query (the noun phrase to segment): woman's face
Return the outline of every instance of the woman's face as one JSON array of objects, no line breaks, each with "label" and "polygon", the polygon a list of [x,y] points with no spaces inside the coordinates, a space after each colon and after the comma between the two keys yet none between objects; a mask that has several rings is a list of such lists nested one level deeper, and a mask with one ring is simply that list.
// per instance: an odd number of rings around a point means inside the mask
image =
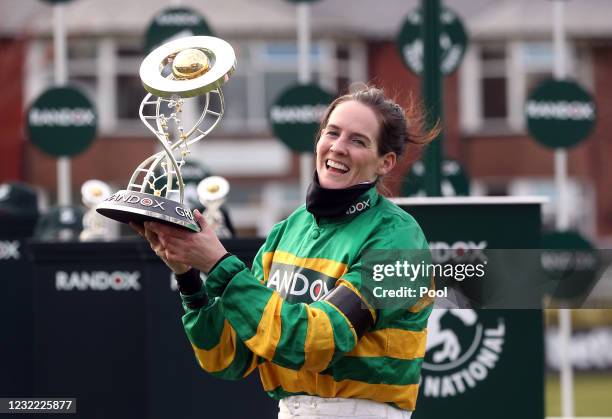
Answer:
[{"label": "woman's face", "polygon": [[332,111],[316,146],[316,168],[320,184],[323,188],[334,189],[340,189],[366,182],[373,182],[376,178],[389,172],[395,164],[396,158],[395,153],[391,152],[383,156],[378,156],[378,147],[380,124],[374,111],[366,105],[356,101],[347,101],[341,103]]}]

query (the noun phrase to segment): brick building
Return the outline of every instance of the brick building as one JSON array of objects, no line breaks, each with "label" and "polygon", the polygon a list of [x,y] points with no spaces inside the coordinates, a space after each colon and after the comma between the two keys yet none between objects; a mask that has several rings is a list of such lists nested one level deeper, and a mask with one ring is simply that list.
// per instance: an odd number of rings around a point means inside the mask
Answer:
[{"label": "brick building", "polygon": [[[530,89],[553,72],[551,0],[447,0],[443,2],[463,18],[471,43],[459,71],[444,80],[444,121],[446,154],[462,163],[470,177],[473,195],[545,194],[554,201],[553,153],[527,136],[522,108]],[[228,177],[233,187],[228,201],[236,224],[241,230],[264,234],[270,225],[302,201],[298,190],[298,158],[272,137],[266,118],[266,110],[283,88],[297,81],[296,13],[294,4],[283,0],[209,0],[203,2],[185,1],[180,4],[200,11],[217,35],[229,41],[237,51],[238,71],[225,89],[228,110],[220,128],[193,149],[193,154],[215,173]],[[137,74],[142,57],[143,34],[156,13],[170,4],[160,0],[141,2],[76,0],[66,4],[65,16],[69,41],[69,82],[81,87],[96,104],[99,114],[99,134],[92,148],[72,160],[73,190],[77,192],[82,182],[95,177],[123,189],[134,167],[158,147],[137,118],[138,105],[145,93]],[[612,239],[612,166],[606,163],[611,151],[612,81],[607,80],[612,67],[612,3],[608,0],[574,0],[566,2],[569,73],[594,95],[598,109],[597,127],[590,138],[569,152],[571,225],[602,244]],[[350,0],[350,11],[345,0],[322,0],[311,5],[313,43],[311,52],[313,80],[334,93],[354,82],[372,81],[401,98],[418,93],[421,81],[403,66],[394,42],[404,17],[420,2],[413,0],[385,0],[384,4],[373,0]],[[0,181],[23,180],[40,188],[53,203],[56,193],[55,160],[26,143],[23,132],[24,110],[53,80],[52,9],[47,3],[4,0],[0,28],[0,69],[2,129]],[[551,225],[553,205],[545,208],[545,222]],[[404,164],[394,173],[400,180],[408,166]],[[397,192],[397,181],[390,186]]]}]

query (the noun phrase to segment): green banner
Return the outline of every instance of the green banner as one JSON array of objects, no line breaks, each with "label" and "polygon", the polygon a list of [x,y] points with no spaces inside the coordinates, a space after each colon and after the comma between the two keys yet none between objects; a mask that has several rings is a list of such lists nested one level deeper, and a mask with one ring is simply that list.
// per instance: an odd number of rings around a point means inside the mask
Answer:
[{"label": "green banner", "polygon": [[517,418],[542,419],[544,415],[543,392],[543,323],[542,312],[538,310],[504,310],[434,309],[428,321],[427,350],[423,365],[420,393],[413,419],[436,419],[455,416],[470,418]]},{"label": "green banner", "polygon": [[313,84],[306,85],[296,85],[284,90],[269,110],[269,119],[274,135],[295,152],[314,152],[315,144],[315,138],[325,111],[332,100],[332,95]]},{"label": "green banner", "polygon": [[575,82],[548,80],[536,87],[527,100],[525,106],[525,113],[528,131],[539,143],[552,148],[567,148],[576,145],[586,138],[594,128],[596,120],[596,105],[591,95]]},{"label": "green banner", "polygon": [[[468,37],[464,26],[461,20],[457,14],[448,8],[443,8],[440,15],[441,27],[440,39],[441,55],[441,60],[440,64],[441,74],[446,75],[453,73],[459,66],[462,60],[468,45]],[[423,52],[424,46],[421,31],[423,19],[422,9],[418,8],[409,13],[402,26],[396,40],[396,46],[401,57],[404,63],[408,69],[417,75],[421,75],[423,71],[423,64],[424,56]]]},{"label": "green banner", "polygon": [[55,156],[74,156],[84,151],[90,146],[96,135],[97,121],[97,115],[93,103],[79,90],[72,87],[56,87],[47,90],[33,102],[27,113],[27,124],[26,128],[28,136],[32,143],[45,153]]},{"label": "green banner", "polygon": [[187,36],[213,36],[212,31],[203,16],[193,9],[184,7],[165,8],[157,14],[149,25],[145,37],[145,51],[148,53],[160,45],[172,39]]},{"label": "green banner", "polygon": [[[470,192],[470,186],[469,179],[466,172],[462,166],[458,161],[450,159],[446,159],[442,162],[441,169],[442,180],[441,187],[442,196],[469,196]],[[411,167],[409,174],[405,177],[401,187],[401,196],[426,196],[425,179],[425,166],[423,161],[417,161]]]},{"label": "green banner", "polygon": [[[441,308],[434,308],[428,323],[427,350],[423,365],[419,397],[413,419],[435,419],[451,417],[478,419],[492,418],[511,419],[519,418],[540,419],[544,418],[544,359],[542,311],[537,309],[524,310],[474,309]],[[433,262],[444,263],[456,258],[480,255],[488,249],[536,249],[540,244],[540,203],[502,202],[460,202],[451,200],[447,203],[411,203],[409,199],[398,199],[398,203],[417,220],[429,241]],[[465,291],[470,291],[468,281],[465,281]]]},{"label": "green banner", "polygon": [[554,282],[556,286],[550,290],[549,295],[557,303],[564,304],[578,304],[587,297],[598,279],[597,275],[600,265],[599,255],[594,246],[577,232],[565,231],[563,232],[553,232],[544,234],[542,238],[542,248],[541,263],[544,270]]}]

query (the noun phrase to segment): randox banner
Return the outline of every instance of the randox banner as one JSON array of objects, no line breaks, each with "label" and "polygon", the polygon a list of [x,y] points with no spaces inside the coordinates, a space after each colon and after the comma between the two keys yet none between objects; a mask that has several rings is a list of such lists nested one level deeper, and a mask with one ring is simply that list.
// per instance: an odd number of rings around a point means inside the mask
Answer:
[{"label": "randox banner", "polygon": [[543,325],[542,312],[538,310],[482,310],[460,309],[433,309],[428,324],[427,350],[423,365],[420,393],[414,419],[450,417],[453,412],[460,412],[459,417],[482,418],[520,418],[540,419],[544,417],[543,394]]},{"label": "randox banner", "polygon": [[600,267],[600,258],[599,253],[589,241],[576,232],[564,231],[562,232],[550,232],[543,235],[542,240],[542,247],[541,264],[544,271],[557,286],[551,290],[550,296],[558,305],[577,306],[588,296],[598,279],[598,271]]},{"label": "randox banner", "polygon": [[[464,26],[461,20],[456,13],[447,8],[443,8],[440,15],[441,27],[440,39],[441,55],[441,59],[440,66],[442,75],[448,75],[455,71],[459,66],[462,60],[468,45],[468,37]],[[424,46],[421,32],[423,17],[421,9],[419,7],[408,14],[402,26],[396,40],[396,46],[401,57],[404,63],[408,69],[417,75],[421,75],[423,68],[424,53],[423,50]]]},{"label": "randox banner", "polygon": [[[495,418],[511,419],[515,418],[542,419],[544,415],[544,360],[542,311],[537,309],[522,310],[480,309],[460,309],[439,307],[434,309],[428,323],[427,350],[423,365],[419,397],[413,419],[436,419],[456,416],[474,419]],[[532,198],[438,198],[427,200],[416,198],[400,198],[393,200],[414,217],[422,228],[428,240],[434,262],[445,263],[457,256],[480,255],[488,249],[533,249],[539,247],[541,226],[540,202]],[[466,283],[466,292],[473,292]]]},{"label": "randox banner", "polygon": [[166,42],[176,38],[190,36],[213,36],[213,33],[205,19],[201,14],[191,8],[181,7],[173,7],[164,9],[157,13],[149,25],[145,35],[145,52],[148,53],[158,46]]},{"label": "randox banner", "polygon": [[282,92],[269,111],[269,120],[275,135],[292,150],[296,152],[314,152],[315,146],[315,137],[325,110],[332,100],[332,95],[313,83],[305,85],[296,85],[288,88]]},{"label": "randox banner", "polygon": [[578,84],[572,81],[562,81],[548,80],[537,86],[526,101],[525,110],[528,132],[542,145],[553,148],[568,148],[576,145],[586,138],[594,128],[596,121],[596,105],[591,95]]},{"label": "randox banner", "polygon": [[73,87],[54,87],[47,90],[34,101],[27,113],[27,130],[28,136],[32,143],[45,153],[55,156],[73,156],[81,153],[89,148],[96,135],[97,121],[97,114],[93,104],[81,91]]},{"label": "randox banner", "polygon": [[[23,261],[34,269],[34,280],[22,281],[17,272],[5,281],[0,277],[0,308],[6,323],[0,323],[18,345],[0,345],[0,365],[4,368],[0,380],[0,392],[6,396],[76,397],[78,402],[77,419],[98,417],[122,419],[140,417],[158,419],[171,417],[197,418],[202,416],[202,395],[219,402],[207,408],[207,417],[251,417],[254,410],[262,417],[272,417],[279,407],[261,390],[261,383],[257,373],[238,383],[221,380],[201,370],[183,328],[181,317],[184,313],[174,279],[169,270],[144,241],[128,239],[115,242],[30,242],[27,250],[34,260]],[[224,247],[247,263],[253,260],[264,239],[223,240]],[[33,287],[34,303],[28,303],[26,297],[26,285]],[[235,403],[235,394],[244,394],[240,403]],[[182,382],[189,382],[190,386],[176,386]],[[31,350],[42,347],[46,350]]]},{"label": "randox banner", "polygon": [[[32,293],[33,282],[32,275],[32,264],[26,248],[26,238],[31,236],[37,219],[37,214],[29,212],[26,204],[29,200],[20,198],[29,198],[25,185],[5,185],[5,187],[15,187],[14,192],[19,192],[12,202],[18,211],[20,205],[24,212],[7,213],[11,206],[6,201],[2,202],[2,186],[0,189],[0,329],[6,338],[0,348],[0,394],[4,397],[14,396],[19,397],[33,394],[32,382],[34,349],[32,335],[33,310]],[[34,201],[34,211],[37,203]]]}]

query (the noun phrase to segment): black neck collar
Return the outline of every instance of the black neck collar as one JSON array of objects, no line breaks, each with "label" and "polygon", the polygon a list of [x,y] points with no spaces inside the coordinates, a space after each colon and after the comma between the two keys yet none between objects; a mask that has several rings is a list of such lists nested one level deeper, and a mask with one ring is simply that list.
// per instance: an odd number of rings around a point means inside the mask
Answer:
[{"label": "black neck collar", "polygon": [[[322,218],[341,218],[359,213],[368,208],[370,204],[370,199],[367,199],[367,203],[361,203],[361,198],[375,186],[376,182],[358,184],[344,189],[328,189],[321,186],[319,182],[317,173],[315,172],[313,180],[308,189],[306,200],[306,207],[307,211],[313,214],[317,219]],[[354,211],[350,211],[354,208]]]}]

